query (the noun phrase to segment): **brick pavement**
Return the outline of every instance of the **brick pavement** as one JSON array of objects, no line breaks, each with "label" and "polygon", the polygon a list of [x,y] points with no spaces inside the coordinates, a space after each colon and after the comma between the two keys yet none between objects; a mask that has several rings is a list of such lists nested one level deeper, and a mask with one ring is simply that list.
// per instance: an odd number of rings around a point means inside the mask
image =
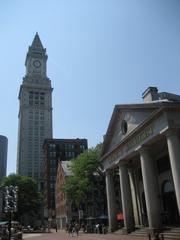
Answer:
[{"label": "brick pavement", "polygon": [[80,232],[79,236],[70,236],[63,230],[58,230],[57,234],[55,231],[56,230],[51,230],[51,233],[47,233],[27,234],[23,234],[23,240],[147,240],[147,238],[143,237],[137,237],[129,235],[125,235],[115,234],[110,233],[103,235],[105,234],[89,234]]}]

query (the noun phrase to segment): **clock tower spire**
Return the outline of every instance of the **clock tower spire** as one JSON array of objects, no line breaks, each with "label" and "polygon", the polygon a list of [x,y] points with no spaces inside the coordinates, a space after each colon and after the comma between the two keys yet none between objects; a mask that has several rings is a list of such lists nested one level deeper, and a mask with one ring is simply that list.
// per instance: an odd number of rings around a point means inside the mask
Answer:
[{"label": "clock tower spire", "polygon": [[29,46],[28,52],[26,56],[25,64],[26,68],[26,74],[27,76],[42,75],[40,76],[46,77],[46,63],[47,61],[46,48],[44,48],[39,37],[38,33],[36,33],[31,45],[32,46]]}]

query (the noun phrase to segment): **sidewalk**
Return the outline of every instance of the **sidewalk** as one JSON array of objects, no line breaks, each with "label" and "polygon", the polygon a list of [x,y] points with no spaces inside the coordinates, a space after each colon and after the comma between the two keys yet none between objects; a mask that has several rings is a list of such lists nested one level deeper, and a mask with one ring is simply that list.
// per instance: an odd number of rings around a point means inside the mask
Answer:
[{"label": "sidewalk", "polygon": [[89,234],[81,232],[80,232],[79,236],[69,236],[69,234],[64,231],[66,230],[58,230],[58,232],[57,232],[53,229],[51,229],[51,233],[27,234],[23,234],[23,239],[26,240],[66,240],[147,240],[148,238],[134,236],[128,235],[123,235],[110,233],[106,234]]}]

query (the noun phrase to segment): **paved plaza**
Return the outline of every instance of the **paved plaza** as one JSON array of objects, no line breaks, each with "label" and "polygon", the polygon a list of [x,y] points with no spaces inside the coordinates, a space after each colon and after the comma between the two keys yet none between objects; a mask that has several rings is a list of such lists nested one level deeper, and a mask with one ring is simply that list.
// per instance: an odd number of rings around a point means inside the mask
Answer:
[{"label": "paved plaza", "polygon": [[89,234],[80,232],[79,236],[69,236],[69,234],[62,230],[58,230],[58,232],[56,232],[53,230],[51,230],[51,233],[42,233],[32,234],[34,233],[28,234],[23,234],[23,240],[74,240],[72,239],[77,240],[148,240],[148,238],[142,237],[137,237],[129,235],[111,234],[113,233],[105,234]]}]

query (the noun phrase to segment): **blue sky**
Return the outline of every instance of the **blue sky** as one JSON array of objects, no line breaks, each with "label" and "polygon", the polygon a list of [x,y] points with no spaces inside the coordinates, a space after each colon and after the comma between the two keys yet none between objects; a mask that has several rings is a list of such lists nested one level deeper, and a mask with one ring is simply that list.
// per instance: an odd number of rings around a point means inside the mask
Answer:
[{"label": "blue sky", "polygon": [[0,5],[0,50],[1,54],[0,61],[0,80],[1,84],[0,105],[1,112],[0,125],[0,135],[8,136],[8,161],[7,174],[15,172],[16,168],[18,116],[19,105],[18,98],[19,87],[25,74],[25,68],[24,64],[27,51],[37,30],[48,55],[47,68],[47,75],[51,79],[53,88],[53,134],[55,138],[87,138],[90,148],[103,140],[115,104],[141,102],[141,93],[149,86],[156,86],[160,90],[180,94],[180,0],[45,0],[33,0],[29,1],[17,0],[1,0]]}]

